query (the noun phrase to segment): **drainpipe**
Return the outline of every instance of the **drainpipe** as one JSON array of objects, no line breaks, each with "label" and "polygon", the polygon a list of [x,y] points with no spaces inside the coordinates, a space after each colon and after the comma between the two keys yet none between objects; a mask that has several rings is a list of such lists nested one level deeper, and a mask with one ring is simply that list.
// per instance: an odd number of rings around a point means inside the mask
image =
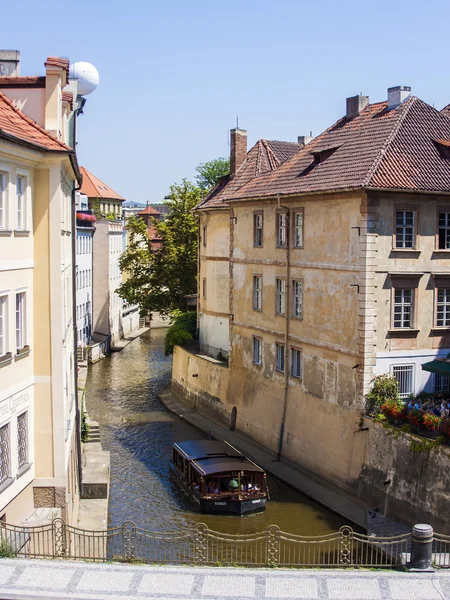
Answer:
[{"label": "drainpipe", "polygon": [[290,366],[288,347],[290,316],[290,242],[290,208],[281,204],[279,195],[277,195],[278,207],[286,210],[286,269],[285,308],[285,332],[284,347],[285,351],[284,362],[284,393],[282,417],[280,427],[277,454],[277,460],[280,461],[283,442],[288,395],[289,382]]},{"label": "drainpipe", "polygon": [[201,243],[200,239],[201,231],[201,221],[200,216],[197,212],[195,215],[197,220],[198,230],[197,258],[197,314],[196,318],[197,322],[196,329],[196,335],[199,342],[199,338],[200,322],[199,323],[200,316],[200,278],[201,280],[200,273],[200,259]]}]

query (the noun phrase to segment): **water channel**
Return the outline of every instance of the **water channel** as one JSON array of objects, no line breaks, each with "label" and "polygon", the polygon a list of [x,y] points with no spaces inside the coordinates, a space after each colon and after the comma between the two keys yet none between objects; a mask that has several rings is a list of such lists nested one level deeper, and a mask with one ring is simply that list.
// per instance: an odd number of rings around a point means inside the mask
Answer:
[{"label": "water channel", "polygon": [[170,382],[171,357],[165,357],[163,347],[164,329],[145,333],[121,351],[91,366],[87,381],[87,408],[91,419],[100,422],[102,448],[111,452],[111,477],[109,511],[109,526],[120,526],[125,520],[133,520],[138,526],[155,531],[173,531],[203,522],[212,529],[230,533],[248,533],[261,530],[274,523],[287,532],[305,535],[316,535],[334,532],[344,523],[343,519],[270,475],[268,481],[271,497],[265,512],[242,517],[212,516],[199,513],[185,500],[169,477],[168,462],[171,456],[172,442],[193,439],[207,439],[207,435],[168,411],[155,395]]}]

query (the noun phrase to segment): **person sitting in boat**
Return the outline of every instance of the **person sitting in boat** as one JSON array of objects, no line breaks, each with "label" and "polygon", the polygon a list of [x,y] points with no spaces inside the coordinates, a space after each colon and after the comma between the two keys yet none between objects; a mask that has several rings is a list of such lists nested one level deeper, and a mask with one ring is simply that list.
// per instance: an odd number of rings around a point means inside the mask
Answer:
[{"label": "person sitting in boat", "polygon": [[210,481],[208,486],[207,487],[209,493],[215,494],[219,494],[219,485],[218,481],[213,479],[213,480]]},{"label": "person sitting in boat", "polygon": [[239,487],[239,484],[235,479],[231,479],[228,485],[228,488],[230,492],[234,492],[238,491]]}]

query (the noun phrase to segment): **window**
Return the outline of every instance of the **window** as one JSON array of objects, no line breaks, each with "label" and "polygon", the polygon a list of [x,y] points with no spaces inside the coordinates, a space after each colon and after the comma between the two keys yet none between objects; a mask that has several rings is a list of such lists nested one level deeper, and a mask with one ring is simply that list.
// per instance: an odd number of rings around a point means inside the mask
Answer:
[{"label": "window", "polygon": [[282,372],[284,372],[285,366],[285,349],[284,345],[277,342],[276,345],[276,370]]},{"label": "window", "polygon": [[286,242],[287,220],[287,214],[283,212],[279,212],[277,215],[277,233],[276,231],[277,239],[276,237],[277,243],[277,247],[286,247]]},{"label": "window", "polygon": [[434,392],[446,392],[450,391],[450,377],[438,374],[435,374],[434,387]]},{"label": "window", "polygon": [[415,247],[415,211],[411,210],[396,210],[396,231],[395,248],[412,249]]},{"label": "window", "polygon": [[8,344],[7,343],[7,297],[8,296],[4,295],[0,297],[0,357],[6,354],[8,350],[7,349]]},{"label": "window", "polygon": [[16,351],[18,352],[25,347],[26,343],[26,296],[25,292],[21,292],[16,294]]},{"label": "window", "polygon": [[285,296],[286,280],[277,278],[276,281],[276,314],[283,315],[285,314]]},{"label": "window", "polygon": [[10,462],[10,428],[8,423],[0,428],[0,485],[6,481],[10,476],[10,471],[11,467]]},{"label": "window", "polygon": [[412,326],[413,289],[406,289],[396,288],[394,291],[394,307],[393,324],[394,328],[411,328]]},{"label": "window", "polygon": [[18,465],[19,469],[28,463],[28,414],[29,413],[25,412],[18,416],[17,421],[17,439],[18,461]]},{"label": "window", "polygon": [[207,282],[206,278],[203,278],[202,285],[203,283],[203,291],[202,296],[203,294],[203,299],[206,299],[207,287]]},{"label": "window", "polygon": [[299,212],[294,212],[293,235],[293,244],[294,248],[303,248],[303,211]]},{"label": "window", "polygon": [[0,229],[6,229],[6,213],[7,209],[6,198],[6,173],[0,173]]},{"label": "window", "polygon": [[207,227],[205,224],[203,227],[203,246],[206,247],[207,243]]},{"label": "window", "polygon": [[263,212],[259,212],[254,214],[254,247],[263,247]]},{"label": "window", "polygon": [[253,275],[253,310],[262,310],[262,275]]},{"label": "window", "polygon": [[450,288],[437,288],[436,292],[437,292],[436,320],[436,327],[450,327]]},{"label": "window", "polygon": [[252,362],[257,365],[261,365],[262,363],[262,341],[261,339],[257,337],[253,337],[252,340]]},{"label": "window", "polygon": [[16,208],[17,212],[16,223],[16,230],[22,230],[26,229],[26,200],[25,196],[26,182],[25,177],[17,176],[16,183],[16,191],[17,201]]},{"label": "window", "polygon": [[407,398],[414,393],[413,379],[414,369],[413,365],[396,365],[392,367],[392,373],[396,378],[398,382],[399,386],[399,394],[401,398]]},{"label": "window", "polygon": [[291,351],[291,375],[294,377],[301,378],[301,352],[300,350],[296,348],[292,348]]},{"label": "window", "polygon": [[292,316],[298,318],[302,318],[302,300],[303,300],[302,296],[303,292],[302,287],[302,282],[298,280],[292,280]]},{"label": "window", "polygon": [[438,249],[450,249],[450,213],[444,212],[439,214],[438,219]]}]

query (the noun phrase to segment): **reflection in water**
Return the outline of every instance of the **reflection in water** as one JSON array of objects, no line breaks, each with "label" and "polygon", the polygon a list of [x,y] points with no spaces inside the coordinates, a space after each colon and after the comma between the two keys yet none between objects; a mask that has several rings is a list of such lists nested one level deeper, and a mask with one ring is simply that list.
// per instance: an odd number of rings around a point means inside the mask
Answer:
[{"label": "reflection in water", "polygon": [[207,435],[166,410],[164,406],[156,397],[156,393],[170,382],[171,358],[164,356],[163,345],[165,330],[157,330],[145,334],[122,350],[92,366],[87,379],[87,406],[90,417],[100,422],[102,447],[111,452],[111,479],[109,513],[109,526],[118,526],[130,519],[141,527],[156,531],[172,531],[204,522],[212,529],[232,533],[248,533],[264,529],[274,523],[285,531],[305,535],[325,534],[336,530],[344,523],[342,519],[273,477],[268,476],[271,499],[265,512],[242,517],[212,516],[199,513],[185,500],[169,477],[168,462],[171,456],[172,442],[193,439],[206,439]]}]

